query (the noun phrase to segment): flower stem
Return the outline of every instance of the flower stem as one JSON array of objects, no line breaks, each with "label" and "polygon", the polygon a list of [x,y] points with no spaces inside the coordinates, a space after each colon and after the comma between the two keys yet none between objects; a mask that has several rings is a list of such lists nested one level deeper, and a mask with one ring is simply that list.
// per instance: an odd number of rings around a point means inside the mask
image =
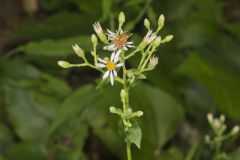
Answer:
[{"label": "flower stem", "polygon": [[131,160],[132,159],[131,156],[131,143],[129,142],[127,142],[127,160]]},{"label": "flower stem", "polygon": [[[123,114],[126,115],[128,111],[129,103],[129,85],[127,81],[127,71],[125,62],[126,58],[125,60],[126,57],[124,57],[122,58],[123,66],[122,65],[123,73],[123,87],[125,91],[125,95],[126,94],[124,98],[125,98],[123,102]],[[127,149],[127,160],[131,160],[132,159],[131,156],[131,143],[128,139],[126,143]],[[124,118],[123,121],[124,123],[125,121],[128,125],[129,120]]]}]

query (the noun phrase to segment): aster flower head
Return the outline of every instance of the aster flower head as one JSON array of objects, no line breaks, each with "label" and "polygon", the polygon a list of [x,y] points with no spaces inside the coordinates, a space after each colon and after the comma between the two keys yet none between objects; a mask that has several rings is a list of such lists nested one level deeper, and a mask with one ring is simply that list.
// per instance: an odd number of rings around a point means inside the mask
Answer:
[{"label": "aster flower head", "polygon": [[114,51],[111,55],[110,60],[104,60],[100,58],[98,58],[99,63],[96,65],[100,68],[105,68],[107,69],[103,76],[103,79],[107,79],[105,78],[110,77],[111,86],[112,85],[114,85],[114,77],[118,76],[117,75],[117,71],[115,70],[123,65],[122,63],[118,63],[119,59],[119,56],[121,52],[120,50],[115,53]]},{"label": "aster flower head", "polygon": [[150,59],[149,61],[148,68],[152,70],[153,69],[155,68],[158,63],[158,57],[157,57],[153,55]]},{"label": "aster flower head", "polygon": [[99,38],[103,43],[108,44],[107,36],[105,34],[99,22],[95,22],[97,23],[93,24],[93,27]]},{"label": "aster flower head", "polygon": [[104,47],[103,49],[105,50],[114,51],[118,50],[123,49],[126,51],[129,49],[127,48],[131,48],[135,47],[131,44],[133,44],[133,42],[128,42],[128,40],[131,35],[131,34],[125,31],[123,31],[120,29],[119,33],[117,32],[115,33],[109,30],[107,30],[108,40],[112,41],[111,42],[110,45]]},{"label": "aster flower head", "polygon": [[103,30],[99,22],[95,22],[97,23],[93,24],[93,27],[96,33],[99,34],[103,32]]},{"label": "aster flower head", "polygon": [[155,33],[152,33],[152,30],[148,31],[148,32],[144,38],[143,40],[146,45],[150,44],[153,40],[157,37]]}]

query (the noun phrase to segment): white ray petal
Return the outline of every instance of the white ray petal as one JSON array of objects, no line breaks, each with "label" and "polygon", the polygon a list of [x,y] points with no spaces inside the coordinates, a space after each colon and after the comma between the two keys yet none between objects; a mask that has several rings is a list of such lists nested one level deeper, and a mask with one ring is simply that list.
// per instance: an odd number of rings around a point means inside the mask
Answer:
[{"label": "white ray petal", "polygon": [[127,44],[126,46],[130,48],[132,48],[136,46],[130,45]]},{"label": "white ray petal", "polygon": [[117,34],[108,29],[107,28],[107,32],[112,36],[117,36]]},{"label": "white ray petal", "polygon": [[114,60],[115,64],[119,59],[119,55],[120,57],[121,50],[118,50],[114,58]]},{"label": "white ray petal", "polygon": [[116,70],[113,70],[113,75],[116,76],[117,76],[117,74]]},{"label": "white ray petal", "polygon": [[123,47],[125,51],[128,51],[128,48],[124,45]]},{"label": "white ray petal", "polygon": [[131,42],[127,42],[126,44],[133,44],[133,42],[129,41]]},{"label": "white ray petal", "polygon": [[99,62],[96,66],[100,68],[105,68],[107,66],[104,64],[100,63]]},{"label": "white ray petal", "polygon": [[113,61],[115,56],[115,52],[114,51],[111,55],[111,56],[110,60]]},{"label": "white ray petal", "polygon": [[109,75],[110,71],[106,71],[103,76],[103,79],[106,79]]},{"label": "white ray petal", "polygon": [[111,85],[114,85],[114,79],[112,71],[110,73],[110,79]]},{"label": "white ray petal", "polygon": [[117,67],[121,67],[123,64],[124,63],[119,63],[115,66]]},{"label": "white ray petal", "polygon": [[107,62],[104,60],[100,58],[98,58],[98,62],[99,61],[106,64]]}]

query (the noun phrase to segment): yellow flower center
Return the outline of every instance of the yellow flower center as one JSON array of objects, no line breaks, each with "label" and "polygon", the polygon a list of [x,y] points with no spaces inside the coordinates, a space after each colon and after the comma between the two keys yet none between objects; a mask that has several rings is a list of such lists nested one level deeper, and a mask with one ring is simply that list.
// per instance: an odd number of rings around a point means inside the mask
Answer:
[{"label": "yellow flower center", "polygon": [[111,70],[115,70],[116,66],[116,64],[114,62],[110,61],[108,61],[106,65],[108,70],[113,71]]}]

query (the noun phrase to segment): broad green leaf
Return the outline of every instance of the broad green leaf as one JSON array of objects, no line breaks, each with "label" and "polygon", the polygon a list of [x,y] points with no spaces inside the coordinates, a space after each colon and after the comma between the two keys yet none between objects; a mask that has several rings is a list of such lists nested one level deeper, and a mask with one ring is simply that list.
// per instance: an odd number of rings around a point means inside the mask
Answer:
[{"label": "broad green leaf", "polygon": [[5,125],[0,122],[0,155],[5,151],[8,146],[9,146],[13,143],[12,138],[11,132],[9,130]]},{"label": "broad green leaf", "polygon": [[7,159],[0,155],[0,160],[7,160]]},{"label": "broad green leaf", "polygon": [[36,141],[41,141],[45,139],[47,129],[49,125],[49,121],[55,116],[55,113],[63,98],[68,95],[71,90],[66,83],[59,79],[46,74],[42,73],[34,67],[32,66],[16,60],[10,60],[5,62],[10,65],[6,65],[3,69],[4,73],[3,79],[5,83],[3,86],[3,97],[4,105],[10,122],[18,136],[23,140]]},{"label": "broad green leaf", "polygon": [[19,143],[21,144],[16,144],[11,147],[8,151],[7,154],[7,158],[11,159],[12,160],[18,160],[22,159],[23,160],[47,160],[48,158],[46,147],[41,144],[29,143]]},{"label": "broad green leaf", "polygon": [[84,12],[85,13],[86,13],[92,17],[93,16],[95,16],[100,17],[99,13],[101,13],[101,0],[95,1],[97,0],[89,0],[85,1],[79,0],[68,0],[71,1],[76,4],[79,9],[80,10]]},{"label": "broad green leaf", "polygon": [[88,36],[79,36],[75,37],[72,37],[64,39],[56,40],[44,40],[37,42],[31,42],[23,46],[18,47],[17,51],[21,51],[33,56],[43,56],[50,57],[63,56],[65,57],[70,54],[74,53],[74,51],[72,49],[72,45],[77,44],[84,50],[86,51],[90,51],[91,43],[90,37]]},{"label": "broad green leaf", "polygon": [[103,14],[102,15],[102,19],[103,21],[109,18],[111,12],[112,4],[112,0],[102,0],[102,10]]},{"label": "broad green leaf", "polygon": [[76,12],[59,12],[39,22],[32,22],[28,24],[22,26],[15,29],[11,30],[11,33],[18,37],[36,39],[41,39],[58,38],[71,36],[75,36],[80,34],[87,35],[85,34],[90,34],[93,30],[89,28],[94,23],[95,19],[93,16],[89,16],[85,14],[81,14]]},{"label": "broad green leaf", "polygon": [[240,88],[239,80],[240,82],[240,76],[236,74],[235,73],[222,65],[221,66],[203,57],[199,54],[192,54],[182,65],[178,70],[179,73],[186,75],[202,83],[208,90],[213,99],[220,111],[237,121],[240,121],[240,116],[239,118],[240,110],[238,106],[240,106],[240,104],[238,97],[240,97],[240,96],[239,92]]},{"label": "broad green leaf", "polygon": [[58,112],[49,130],[49,135],[50,135],[61,125],[67,120],[77,115],[78,113],[83,112],[84,109],[89,106],[89,103],[93,100],[96,95],[94,92],[95,88],[91,85],[88,85],[81,87],[66,98],[63,103],[62,103]]},{"label": "broad green leaf", "polygon": [[131,127],[126,131],[126,135],[128,139],[131,143],[134,143],[140,150],[141,144],[142,134],[141,129],[137,122],[133,122],[135,123],[132,123],[132,127]]}]

